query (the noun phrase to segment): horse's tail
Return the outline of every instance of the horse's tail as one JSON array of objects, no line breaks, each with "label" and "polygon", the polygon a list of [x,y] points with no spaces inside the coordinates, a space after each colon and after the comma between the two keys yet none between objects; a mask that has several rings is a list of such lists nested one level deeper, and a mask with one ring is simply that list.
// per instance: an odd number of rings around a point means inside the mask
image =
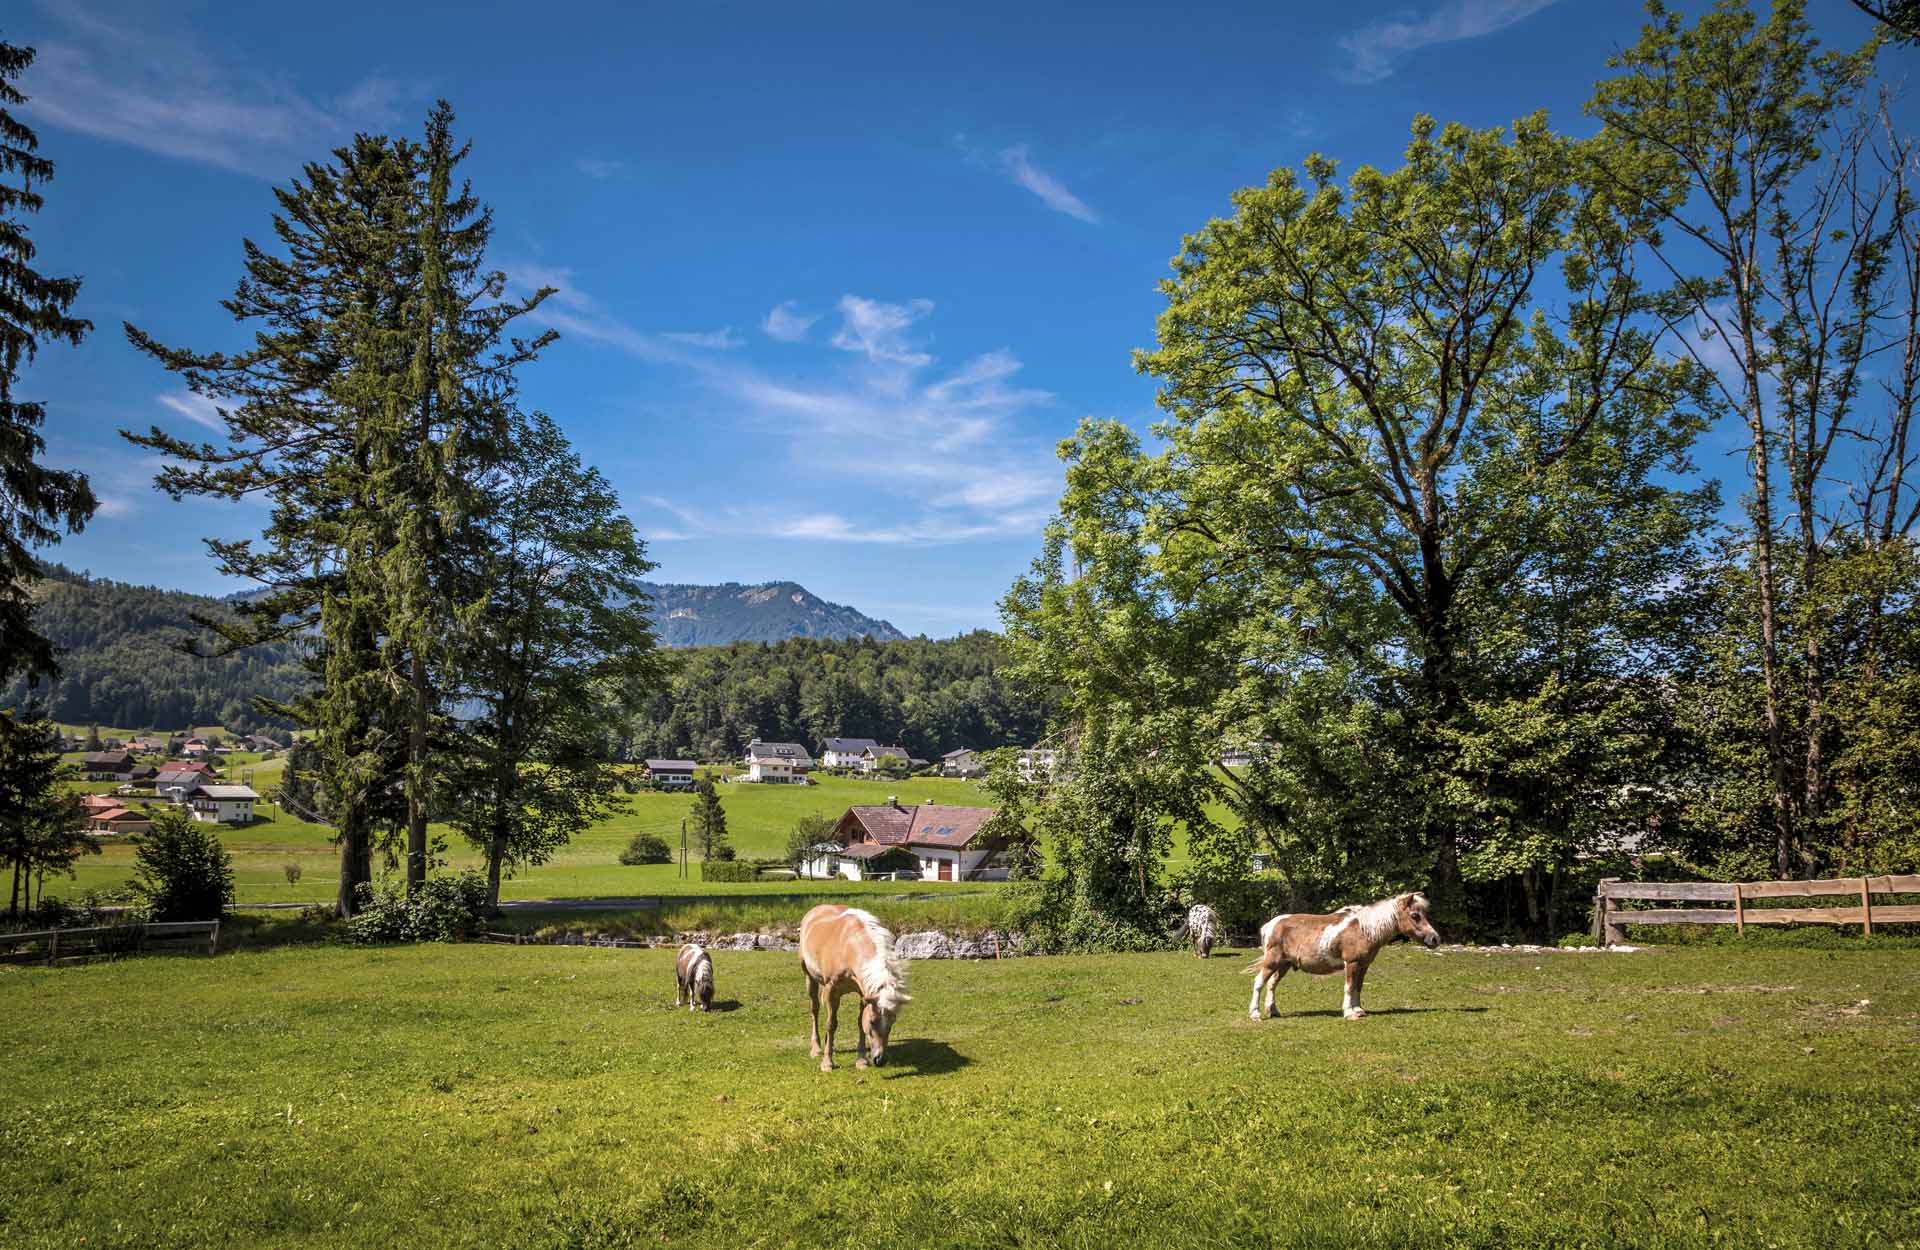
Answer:
[{"label": "horse's tail", "polygon": [[1190,924],[1184,923],[1172,934],[1172,940],[1177,943],[1184,941],[1190,932]]},{"label": "horse's tail", "polygon": [[1264,962],[1264,951],[1262,957],[1257,959],[1242,969],[1241,975],[1246,975],[1254,973],[1261,968]]}]

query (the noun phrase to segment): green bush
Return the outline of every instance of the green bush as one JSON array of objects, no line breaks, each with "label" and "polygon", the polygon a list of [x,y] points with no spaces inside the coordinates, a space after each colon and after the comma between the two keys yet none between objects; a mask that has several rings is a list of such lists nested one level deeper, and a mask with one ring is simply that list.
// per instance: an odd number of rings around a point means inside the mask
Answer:
[{"label": "green bush", "polygon": [[455,876],[430,877],[411,896],[393,885],[377,891],[367,883],[360,886],[361,907],[346,925],[349,940],[360,944],[464,940],[480,929],[488,914],[486,877],[471,868]]},{"label": "green bush", "polygon": [[157,810],[150,833],[136,836],[134,887],[141,896],[147,917],[156,921],[193,921],[219,919],[234,897],[232,860],[211,825],[193,820],[184,809],[176,807]]},{"label": "green bush", "polygon": [[619,855],[619,863],[630,866],[668,863],[672,862],[672,853],[667,843],[655,834],[637,833]]},{"label": "green bush", "polygon": [[758,879],[759,868],[756,864],[725,859],[703,860],[701,866],[701,877],[702,881],[723,882],[750,882]]}]

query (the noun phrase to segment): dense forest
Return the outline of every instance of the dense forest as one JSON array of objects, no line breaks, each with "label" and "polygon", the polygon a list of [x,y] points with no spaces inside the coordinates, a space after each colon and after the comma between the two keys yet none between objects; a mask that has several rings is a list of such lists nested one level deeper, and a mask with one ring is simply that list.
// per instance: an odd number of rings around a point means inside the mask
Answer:
[{"label": "dense forest", "polygon": [[1015,691],[1004,672],[1005,657],[999,636],[983,631],[944,640],[915,639],[900,641],[794,639],[774,644],[743,643],[683,652],[669,688],[649,699],[613,745],[637,758],[660,756],[718,759],[737,756],[751,738],[798,741],[814,749],[824,736],[872,737],[931,760],[952,749],[1031,744],[1043,731],[1050,708]]},{"label": "dense forest", "polygon": [[[187,654],[179,645],[190,639],[211,645],[212,636],[194,624],[193,615],[222,617],[231,613],[227,604],[211,597],[91,578],[53,564],[35,588],[34,623],[58,648],[62,675],[32,692],[54,719],[71,723],[165,729],[216,723],[240,733],[287,723],[257,713],[250,700],[257,695],[286,700],[305,688],[307,681],[290,643],[267,644],[215,659]],[[0,696],[0,707],[20,707],[29,696],[24,679],[11,682]]]}]

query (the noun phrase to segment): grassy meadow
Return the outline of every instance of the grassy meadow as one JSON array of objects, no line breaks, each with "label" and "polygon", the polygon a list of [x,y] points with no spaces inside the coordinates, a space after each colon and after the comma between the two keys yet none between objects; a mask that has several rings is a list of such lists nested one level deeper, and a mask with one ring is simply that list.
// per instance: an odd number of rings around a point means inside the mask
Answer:
[{"label": "grassy meadow", "polygon": [[0,971],[0,1040],[10,1072],[0,1096],[0,1245],[11,1247],[474,1247],[831,1246],[1820,1247],[1920,1247],[1920,987],[1910,950],[1853,943],[1834,950],[1697,948],[1615,955],[1386,951],[1368,982],[1369,1019],[1342,1021],[1336,980],[1288,978],[1276,1021],[1247,1020],[1245,954],[1115,956],[918,964],[886,1068],[856,1071],[842,1020],[842,1068],[824,1075],[807,1055],[805,997],[792,955],[717,953],[717,1010],[702,1016],[671,1009],[671,952],[542,947],[295,948]]},{"label": "grassy meadow", "polygon": [[[717,888],[699,883],[697,864],[691,865],[692,881],[678,878],[676,866],[622,866],[617,856],[637,832],[653,832],[678,848],[681,822],[691,807],[690,795],[645,792],[628,797],[628,811],[605,819],[560,851],[550,863],[525,871],[503,883],[503,898],[516,899],[625,897],[671,893],[712,894]],[[837,818],[849,805],[883,803],[891,794],[907,805],[927,801],[965,805],[987,802],[974,783],[947,779],[880,781],[824,777],[814,786],[727,784],[719,786],[734,848],[743,857],[783,854],[789,832],[800,816],[817,811]],[[221,838],[233,856],[238,902],[318,902],[331,899],[337,890],[337,853],[328,828],[303,820],[276,805],[264,802],[256,809],[261,819],[244,829],[222,828]],[[117,840],[78,863],[74,880],[48,880],[47,894],[74,897],[85,891],[123,885],[132,875],[133,847]],[[222,780],[245,781],[263,794],[279,783],[286,762],[243,753],[221,758]],[[480,865],[480,856],[449,827],[435,826],[433,832],[446,842],[445,859],[452,868]],[[112,782],[75,783],[76,789],[110,793]],[[289,886],[283,868],[289,862],[300,864],[300,880]],[[747,883],[731,889],[751,894],[769,887]]]}]

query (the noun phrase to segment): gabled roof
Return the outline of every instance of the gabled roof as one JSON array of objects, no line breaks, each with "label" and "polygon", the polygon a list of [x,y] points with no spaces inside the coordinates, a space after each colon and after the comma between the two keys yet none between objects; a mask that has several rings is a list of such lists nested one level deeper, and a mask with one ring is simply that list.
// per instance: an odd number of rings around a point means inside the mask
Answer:
[{"label": "gabled roof", "polygon": [[822,753],[829,752],[857,754],[869,747],[877,745],[877,740],[869,738],[847,737],[829,737],[821,739]]},{"label": "gabled roof", "polygon": [[885,844],[897,844],[904,840],[911,826],[913,809],[887,804],[875,805],[858,805],[850,807],[836,826],[836,834],[848,837],[850,841],[870,841]]},{"label": "gabled roof", "polygon": [[698,766],[694,760],[664,759],[648,759],[644,761],[646,768],[652,771],[664,771],[691,772]]},{"label": "gabled roof", "polygon": [[80,801],[82,805],[90,811],[112,810],[123,806],[120,800],[106,795],[88,793],[81,796]]},{"label": "gabled roof", "polygon": [[746,754],[748,759],[763,758],[779,759],[791,762],[811,762],[811,756],[803,745],[796,743],[774,742],[764,742],[756,739],[749,743]]},{"label": "gabled roof", "polygon": [[82,764],[87,766],[132,764],[132,754],[125,751],[87,752],[82,757]]},{"label": "gabled roof", "polygon": [[221,784],[212,785],[201,784],[193,788],[191,793],[217,800],[257,800],[261,797],[250,787],[243,785]]},{"label": "gabled roof", "polygon": [[997,814],[993,808],[952,806],[941,804],[925,804],[915,809],[907,841],[909,845],[942,847],[953,849],[964,847],[971,843],[984,825]]},{"label": "gabled roof", "polygon": [[107,811],[95,813],[92,817],[95,821],[104,822],[114,822],[129,819],[148,820],[144,814],[137,814],[126,808],[115,808]]},{"label": "gabled roof", "polygon": [[159,772],[154,779],[156,788],[178,785],[189,785],[197,783],[203,775],[199,770],[170,769]]},{"label": "gabled roof", "polygon": [[910,759],[910,754],[905,748],[894,745],[888,745],[874,744],[866,749],[862,754],[869,754],[877,759],[889,755],[905,760]]},{"label": "gabled roof", "polygon": [[950,760],[960,756],[976,754],[975,749],[963,747],[946,753],[941,758],[944,760]]}]

